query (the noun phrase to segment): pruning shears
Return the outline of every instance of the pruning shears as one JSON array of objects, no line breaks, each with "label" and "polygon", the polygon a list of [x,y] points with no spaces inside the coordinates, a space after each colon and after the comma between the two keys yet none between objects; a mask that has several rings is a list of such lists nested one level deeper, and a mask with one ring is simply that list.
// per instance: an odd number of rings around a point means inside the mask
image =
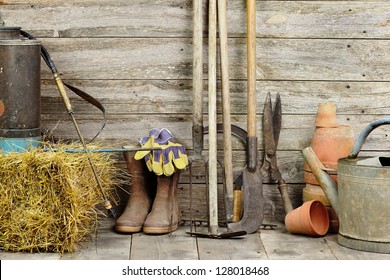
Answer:
[{"label": "pruning shears", "polygon": [[278,184],[278,189],[281,194],[286,214],[293,209],[288,193],[288,187],[282,176],[277,163],[277,158],[276,153],[281,129],[282,117],[281,99],[279,94],[277,94],[274,107],[273,109],[272,106],[271,96],[268,92],[264,106],[263,119],[264,150],[265,152],[262,168],[261,166],[261,172],[263,177],[269,177]]}]

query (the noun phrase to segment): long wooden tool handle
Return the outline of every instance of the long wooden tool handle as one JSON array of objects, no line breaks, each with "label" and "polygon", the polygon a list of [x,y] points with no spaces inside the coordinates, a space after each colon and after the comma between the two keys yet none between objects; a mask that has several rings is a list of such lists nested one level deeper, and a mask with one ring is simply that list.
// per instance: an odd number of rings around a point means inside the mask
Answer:
[{"label": "long wooden tool handle", "polygon": [[247,167],[250,172],[254,172],[256,170],[257,160],[257,148],[256,125],[256,0],[247,0],[247,69],[247,131],[248,135],[247,142]]},{"label": "long wooden tool handle", "polygon": [[285,211],[285,215],[293,210],[293,208],[288,192],[288,187],[284,180],[280,180],[278,183],[278,188],[282,198],[283,204]]},{"label": "long wooden tool handle", "polygon": [[71,105],[70,100],[66,92],[65,87],[61,79],[56,71],[54,71],[53,74],[58,89],[67,111],[73,123],[77,133],[80,141],[83,147],[83,151],[85,152],[94,176],[104,201],[104,205],[108,212],[111,217],[115,218],[116,214],[103,188],[102,183],[99,177],[95,166],[90,156],[85,143],[84,138],[75,119],[73,110]]},{"label": "long wooden tool handle", "polygon": [[225,188],[226,212],[227,220],[232,220],[233,198],[233,177],[232,154],[231,125],[230,98],[229,73],[228,56],[227,29],[226,0],[218,0],[218,17],[219,29],[221,72],[222,105],[223,135],[224,162]]},{"label": "long wooden tool handle", "polygon": [[203,78],[203,25],[202,2],[204,1],[198,0],[194,0],[193,3],[193,90],[192,94],[193,102],[193,125],[192,129],[193,143],[193,147],[196,153],[196,154],[200,155],[202,151],[203,147]]},{"label": "long wooden tool handle", "polygon": [[242,198],[242,191],[240,190],[234,190],[234,196],[233,213],[232,222],[235,223],[240,221],[241,219]]},{"label": "long wooden tool handle", "polygon": [[209,53],[208,78],[208,100],[209,136],[209,161],[208,165],[209,189],[209,209],[210,221],[209,228],[210,234],[214,235],[217,234],[218,228],[218,197],[217,174],[217,122],[216,99],[216,90],[217,86],[216,75],[216,27],[217,23],[216,8],[216,0],[209,0],[209,44],[208,48]]}]

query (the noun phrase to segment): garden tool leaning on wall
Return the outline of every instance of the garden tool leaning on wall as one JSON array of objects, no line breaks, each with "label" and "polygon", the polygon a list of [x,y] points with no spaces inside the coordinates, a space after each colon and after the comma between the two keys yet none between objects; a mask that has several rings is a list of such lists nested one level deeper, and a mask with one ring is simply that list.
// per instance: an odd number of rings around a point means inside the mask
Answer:
[{"label": "garden tool leaning on wall", "polygon": [[222,112],[223,140],[223,164],[225,209],[226,219],[228,222],[232,221],[233,215],[233,195],[234,191],[233,174],[232,152],[231,125],[230,98],[229,72],[228,57],[227,27],[227,13],[226,0],[218,0],[217,7],[220,48],[220,60],[221,78]]},{"label": "garden tool leaning on wall", "polygon": [[200,162],[200,164],[204,166],[205,174],[207,174],[207,157],[203,155],[204,134],[203,117],[203,8],[202,1],[193,0],[193,5],[193,78],[192,101],[193,108],[192,115],[193,118],[192,123],[192,141],[194,152],[196,154],[189,156],[189,197],[190,219],[190,233],[193,232],[194,219],[193,216],[193,204],[192,206],[193,199],[192,195],[193,193],[193,175],[192,177],[193,168],[196,162]]},{"label": "garden tool leaning on wall", "polygon": [[[130,196],[125,209],[121,216],[117,219],[115,228],[118,232],[127,233],[133,233],[141,231],[148,234],[162,234],[171,232],[177,229],[180,215],[177,193],[177,189],[180,171],[188,166],[188,160],[185,147],[175,141],[170,131],[166,128],[160,129],[155,128],[150,130],[149,135],[139,140],[143,151],[138,151],[134,154],[127,152],[123,153],[128,169],[129,173],[132,179]],[[157,182],[153,182],[155,178]]]},{"label": "garden tool leaning on wall", "polygon": [[[90,165],[97,184],[100,191],[102,195],[104,201],[104,205],[108,212],[109,216],[116,218],[116,214],[109,200],[107,195],[104,190],[100,179],[97,173],[95,166],[92,161],[88,151],[86,145],[83,135],[82,135],[75,118],[73,109],[69,98],[65,89],[65,86],[60,77],[56,67],[45,47],[41,46],[41,53],[42,57],[52,72],[55,81],[59,92],[61,97],[63,101],[68,114],[72,121],[77,132],[78,136],[83,148],[83,150],[86,155]],[[105,118],[105,111],[103,106],[96,100],[87,94],[80,90],[76,88],[69,85],[65,85],[77,94],[92,104],[100,109],[103,113]],[[32,35],[26,32],[21,30],[21,35],[31,39],[35,39]],[[100,131],[104,128],[105,122]]]},{"label": "garden tool leaning on wall", "polygon": [[[208,191],[208,233],[192,231],[192,225],[189,234],[197,236],[216,238],[229,238],[231,237],[245,235],[246,231],[236,231],[220,232],[218,221],[218,196],[217,167],[218,163],[217,156],[217,115],[216,106],[217,84],[216,76],[217,64],[216,56],[217,26],[217,5],[216,0],[209,0],[209,43],[208,56],[209,60],[208,67],[208,110],[209,124],[208,128],[209,140],[209,155],[207,163],[208,170],[206,170],[206,184]],[[202,24],[200,23],[202,18],[202,8],[201,1],[193,1],[194,9],[194,89],[193,93],[194,99],[194,127],[200,123],[202,119],[201,115],[196,113],[201,112],[201,98],[203,91],[201,85],[202,81],[198,78],[202,76],[202,69],[199,65],[202,60],[201,55],[201,48]],[[228,82],[226,73],[227,69],[226,26],[226,0],[218,1],[218,13],[220,13],[220,36],[225,38],[220,40],[226,45],[221,46],[221,60],[224,60],[223,70],[224,74],[224,82]],[[225,95],[225,101],[229,102],[229,98],[228,100]],[[195,141],[196,134],[192,133]],[[229,131],[230,129],[230,121],[229,123]],[[196,145],[200,145],[199,141]],[[232,187],[231,193],[234,191]],[[230,132],[228,136],[230,139]],[[224,140],[231,140],[227,138]]]},{"label": "garden tool leaning on wall", "polygon": [[[264,216],[264,205],[270,205],[273,216],[275,206],[273,202],[263,197],[263,192],[262,177],[259,165],[257,161],[257,153],[256,120],[256,0],[247,0],[247,88],[247,121],[246,148],[247,164],[239,178],[235,181],[237,185],[241,184],[241,188],[243,199],[243,213],[241,219],[237,222],[227,224],[230,230],[244,230],[248,233],[253,233],[257,231],[262,224]],[[241,181],[240,184],[236,182]]]}]

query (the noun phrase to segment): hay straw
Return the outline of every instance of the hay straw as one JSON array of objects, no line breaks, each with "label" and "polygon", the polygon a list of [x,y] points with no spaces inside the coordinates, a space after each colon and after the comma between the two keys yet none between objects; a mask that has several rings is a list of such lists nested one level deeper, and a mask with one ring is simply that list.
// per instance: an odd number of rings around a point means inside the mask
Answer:
[{"label": "hay straw", "polygon": [[[94,178],[90,165],[84,153],[45,152],[41,149],[19,153],[0,154],[0,248],[7,251],[40,252],[57,252],[62,253],[75,251],[79,242],[87,239],[96,230],[99,214],[99,204],[103,202],[103,198]],[[118,184],[121,178],[120,171],[114,164],[108,153],[89,153],[98,173],[105,191],[112,199],[112,192]],[[64,145],[60,144],[53,147],[60,150],[71,149],[74,145]]]}]

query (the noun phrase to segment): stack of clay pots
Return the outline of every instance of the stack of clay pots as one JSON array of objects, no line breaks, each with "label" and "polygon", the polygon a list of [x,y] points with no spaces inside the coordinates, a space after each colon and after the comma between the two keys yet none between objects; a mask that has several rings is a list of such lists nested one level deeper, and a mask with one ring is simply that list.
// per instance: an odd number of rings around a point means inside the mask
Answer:
[{"label": "stack of clay pots", "polygon": [[[331,102],[319,103],[315,124],[315,131],[310,145],[318,158],[327,169],[330,169],[329,173],[333,179],[337,182],[337,174],[338,160],[341,158],[347,157],[353,146],[354,142],[354,133],[352,128],[347,125],[339,125],[338,123],[335,104]],[[317,200],[324,204],[328,210],[330,221],[329,232],[338,232],[338,220],[336,215],[332,208],[330,203],[322,189],[312,173],[309,167],[305,161],[304,172],[304,179],[306,184],[303,190],[303,201]]]}]

